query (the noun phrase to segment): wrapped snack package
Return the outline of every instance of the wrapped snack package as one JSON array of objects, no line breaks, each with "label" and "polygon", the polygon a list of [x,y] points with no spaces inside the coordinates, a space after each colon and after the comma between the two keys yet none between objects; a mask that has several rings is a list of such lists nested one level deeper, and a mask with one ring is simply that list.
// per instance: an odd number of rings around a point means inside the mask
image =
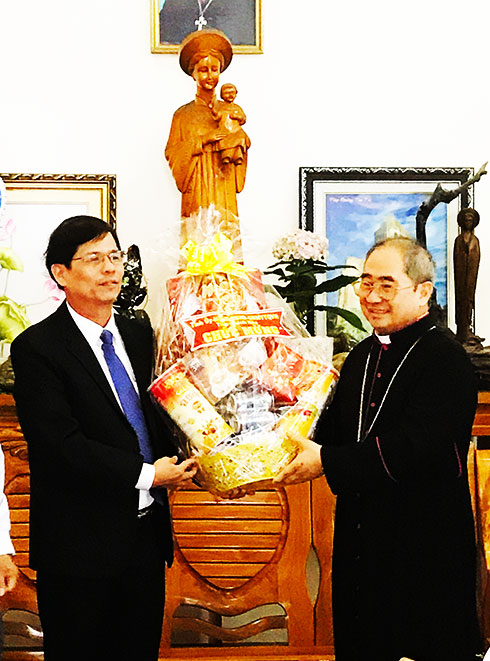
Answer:
[{"label": "wrapped snack package", "polygon": [[339,375],[330,363],[331,356],[319,338],[310,337],[286,304],[272,292],[265,293],[259,271],[245,267],[233,261],[230,241],[218,233],[205,245],[201,246],[189,240],[182,250],[187,262],[187,270],[166,282],[167,302],[166,315],[158,340],[158,362],[160,375],[149,388],[152,395],[185,435],[184,453],[197,456],[199,466],[198,481],[213,494],[224,496],[237,486],[249,491],[269,482],[294,458],[298,450],[296,439],[310,437],[320,414],[332,394]]},{"label": "wrapped snack package", "polygon": [[231,435],[233,430],[199,391],[190,381],[182,364],[176,363],[152,384],[151,391],[155,398],[187,436],[192,450],[199,453],[208,453],[217,445]]},{"label": "wrapped snack package", "polygon": [[158,372],[162,371],[194,349],[193,342],[196,331],[183,321],[198,317],[200,321],[211,315],[235,313],[239,311],[248,312],[258,312],[267,307],[260,271],[256,269],[247,269],[241,265],[231,261],[231,253],[226,253],[226,247],[231,251],[231,242],[227,242],[226,237],[218,233],[204,251],[190,241],[184,246],[183,251],[190,259],[187,269],[177,276],[167,280],[166,287],[167,300],[158,343],[158,353],[156,363]]},{"label": "wrapped snack package", "polygon": [[255,371],[268,358],[264,343],[258,337],[250,340],[217,344],[210,347],[203,346],[185,355],[183,361],[193,381],[210,402],[215,404],[229,393]]},{"label": "wrapped snack package", "polygon": [[186,272],[167,281],[167,289],[172,316],[174,321],[197,314],[212,312],[230,312],[238,310],[258,310],[266,307],[264,290],[259,269],[242,272],[238,275],[222,274],[218,273],[214,274],[192,275]]}]

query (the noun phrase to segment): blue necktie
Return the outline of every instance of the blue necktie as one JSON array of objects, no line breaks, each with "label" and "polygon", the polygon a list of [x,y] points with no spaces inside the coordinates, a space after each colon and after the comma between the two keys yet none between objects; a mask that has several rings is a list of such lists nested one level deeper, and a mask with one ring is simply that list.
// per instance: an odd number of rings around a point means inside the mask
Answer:
[{"label": "blue necktie", "polygon": [[142,409],[140,399],[126,370],[123,364],[115,352],[113,344],[113,334],[109,331],[105,330],[101,332],[102,348],[112,379],[124,412],[129,422],[137,435],[141,454],[146,463],[153,463],[153,454],[149,438],[148,430]]}]

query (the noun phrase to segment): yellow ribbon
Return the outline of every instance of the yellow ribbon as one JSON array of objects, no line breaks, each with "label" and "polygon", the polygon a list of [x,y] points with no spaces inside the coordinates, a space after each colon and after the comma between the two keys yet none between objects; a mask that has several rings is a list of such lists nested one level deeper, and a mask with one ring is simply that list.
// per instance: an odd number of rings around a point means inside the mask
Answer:
[{"label": "yellow ribbon", "polygon": [[190,239],[181,249],[181,254],[187,259],[187,265],[184,273],[191,275],[201,275],[211,273],[227,273],[235,276],[248,278],[247,269],[241,264],[234,261],[232,251],[232,241],[222,233],[217,233],[213,238],[211,242],[206,245],[199,245]]}]

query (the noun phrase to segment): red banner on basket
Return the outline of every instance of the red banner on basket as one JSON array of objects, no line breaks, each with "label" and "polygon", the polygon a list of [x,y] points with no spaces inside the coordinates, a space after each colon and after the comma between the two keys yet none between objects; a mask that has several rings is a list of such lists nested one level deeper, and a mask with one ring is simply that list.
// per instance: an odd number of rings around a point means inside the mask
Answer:
[{"label": "red banner on basket", "polygon": [[192,350],[202,346],[208,346],[220,343],[252,337],[291,336],[291,334],[282,324],[283,309],[268,309],[257,312],[240,312],[228,314],[219,313],[199,315],[194,316],[181,321],[185,329],[191,331],[192,339],[188,337],[191,343]]}]

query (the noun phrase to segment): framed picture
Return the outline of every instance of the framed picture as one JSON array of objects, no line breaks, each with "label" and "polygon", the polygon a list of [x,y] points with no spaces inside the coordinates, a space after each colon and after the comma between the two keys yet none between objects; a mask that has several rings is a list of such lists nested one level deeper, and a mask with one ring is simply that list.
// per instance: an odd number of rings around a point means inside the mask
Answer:
[{"label": "framed picture", "polygon": [[[302,228],[325,234],[329,241],[328,264],[348,264],[360,270],[366,252],[375,241],[392,236],[416,236],[416,213],[422,202],[429,199],[439,182],[445,190],[453,190],[465,184],[474,174],[473,168],[336,168],[304,167],[300,170],[300,224]],[[427,247],[436,261],[436,297],[444,322],[454,329],[454,295],[452,257],[452,247],[458,232],[456,217],[459,209],[471,205],[471,191],[469,186],[449,204],[440,203],[432,211],[426,223]],[[328,295],[328,303],[350,309],[362,316],[357,296],[350,286]],[[323,312],[315,315],[315,332],[324,332],[327,321]],[[345,273],[356,274],[352,268]]]},{"label": "framed picture", "polygon": [[51,232],[66,218],[76,215],[95,215],[115,227],[116,219],[116,175],[85,174],[81,175],[55,174],[10,174],[0,173],[5,192],[5,205],[0,216],[0,254],[5,258],[0,260],[0,293],[8,300],[9,311],[0,309],[0,344],[9,343],[9,334],[15,332],[5,326],[3,313],[17,317],[19,323],[26,323],[21,317],[24,312],[28,324],[39,321],[54,311],[64,296],[50,278],[44,265],[44,254]]},{"label": "framed picture", "polygon": [[181,42],[190,33],[198,29],[218,29],[225,33],[232,43],[234,53],[251,54],[262,53],[262,27],[261,0],[151,0],[151,53],[177,53]]}]

